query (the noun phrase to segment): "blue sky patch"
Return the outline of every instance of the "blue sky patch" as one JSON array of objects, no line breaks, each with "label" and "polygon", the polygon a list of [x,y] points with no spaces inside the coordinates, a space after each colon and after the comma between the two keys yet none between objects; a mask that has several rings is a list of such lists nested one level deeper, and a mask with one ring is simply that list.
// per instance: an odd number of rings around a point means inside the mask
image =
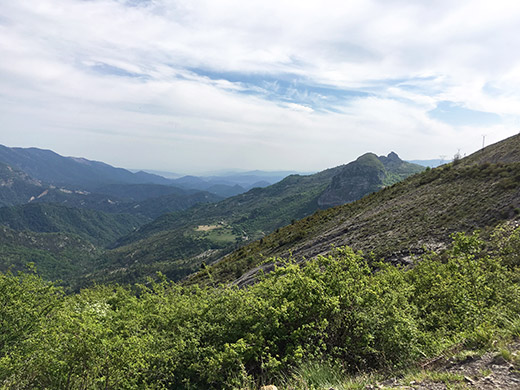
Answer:
[{"label": "blue sky patch", "polygon": [[484,126],[493,125],[501,122],[501,118],[498,114],[468,109],[461,106],[454,102],[448,101],[442,101],[438,103],[436,108],[428,112],[431,117],[449,124],[454,125]]},{"label": "blue sky patch", "polygon": [[267,74],[250,73],[228,72],[218,72],[199,69],[188,69],[192,72],[200,76],[206,77],[212,80],[225,80],[234,83],[240,84],[244,89],[241,93],[258,95],[272,101],[301,104],[312,108],[317,111],[334,111],[336,106],[354,98],[365,97],[372,95],[370,92],[359,90],[341,89],[333,86],[316,84],[296,74],[279,74],[275,75]]}]

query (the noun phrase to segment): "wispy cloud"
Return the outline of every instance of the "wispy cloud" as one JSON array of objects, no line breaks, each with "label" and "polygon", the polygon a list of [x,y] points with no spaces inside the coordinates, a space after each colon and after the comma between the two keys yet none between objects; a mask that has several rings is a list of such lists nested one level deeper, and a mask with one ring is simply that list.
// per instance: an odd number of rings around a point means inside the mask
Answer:
[{"label": "wispy cloud", "polygon": [[0,19],[0,110],[3,144],[48,147],[65,154],[83,155],[123,166],[192,171],[223,167],[272,168],[314,170],[346,162],[368,150],[386,154],[391,148],[406,158],[428,158],[456,152],[458,148],[468,153],[479,148],[483,130],[491,143],[519,131],[520,122],[520,5],[514,1],[438,1],[426,3],[407,0],[279,1],[69,0],[40,0],[36,2],[4,2]]}]

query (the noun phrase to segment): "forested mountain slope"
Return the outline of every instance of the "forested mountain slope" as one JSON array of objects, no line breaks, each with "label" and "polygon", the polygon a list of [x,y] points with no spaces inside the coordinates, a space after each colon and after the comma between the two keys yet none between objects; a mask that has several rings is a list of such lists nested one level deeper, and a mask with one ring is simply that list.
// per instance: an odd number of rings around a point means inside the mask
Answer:
[{"label": "forested mountain slope", "polygon": [[97,187],[93,192],[75,189],[71,187],[57,187],[51,184],[46,184],[33,178],[23,171],[0,162],[0,207],[8,206],[23,205],[31,203],[51,203],[73,208],[100,211],[111,213],[125,213],[132,214],[143,221],[149,221],[165,213],[183,210],[200,203],[212,203],[223,199],[222,197],[206,191],[190,190],[159,184],[108,184]]},{"label": "forested mountain slope", "polygon": [[[488,228],[517,215],[520,209],[520,136],[514,136],[465,158],[411,177],[399,183],[367,196],[357,202],[321,211],[278,230],[266,237],[234,252],[210,268],[211,276],[218,281],[231,281],[241,278],[237,283],[248,283],[258,270],[257,266],[266,258],[273,256],[292,256],[298,259],[311,258],[319,254],[326,254],[335,246],[349,245],[356,250],[362,250],[375,258],[396,262],[408,262],[411,255],[444,248],[453,232]],[[196,276],[193,281],[201,281],[207,273]]]},{"label": "forested mountain slope", "polygon": [[44,233],[55,233],[59,232],[76,234],[98,246],[106,246],[122,236],[136,229],[147,220],[128,214],[110,214],[97,211],[67,207],[54,204],[38,203],[30,204],[0,208],[0,225],[19,231],[30,231]]},{"label": "forested mountain slope", "polygon": [[63,280],[68,282],[76,278],[78,274],[86,273],[91,269],[94,259],[99,255],[99,251],[93,244],[77,235],[69,233],[39,233],[31,231],[17,231],[4,226],[0,226],[0,272],[5,272],[9,270],[13,272],[22,271],[27,271],[28,264],[33,263],[37,271],[45,280]]}]

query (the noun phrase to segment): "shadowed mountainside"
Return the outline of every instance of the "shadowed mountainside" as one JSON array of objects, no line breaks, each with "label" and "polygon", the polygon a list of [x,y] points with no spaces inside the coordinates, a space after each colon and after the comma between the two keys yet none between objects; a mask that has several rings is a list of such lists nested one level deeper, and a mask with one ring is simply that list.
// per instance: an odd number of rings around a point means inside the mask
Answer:
[{"label": "shadowed mountainside", "polygon": [[92,189],[103,184],[118,183],[139,183],[170,184],[170,180],[163,177],[142,172],[133,173],[121,168],[116,168],[101,162],[88,160],[83,158],[67,157],[62,156],[50,150],[34,148],[10,148],[0,144],[0,161],[25,172],[32,177],[45,183],[60,186],[64,185],[87,189]]}]

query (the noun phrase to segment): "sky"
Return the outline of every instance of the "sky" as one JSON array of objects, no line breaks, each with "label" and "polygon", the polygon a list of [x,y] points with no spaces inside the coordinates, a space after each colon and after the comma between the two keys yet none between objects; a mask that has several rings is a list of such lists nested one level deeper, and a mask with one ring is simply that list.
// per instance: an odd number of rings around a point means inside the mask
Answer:
[{"label": "sky", "polygon": [[339,1],[247,0],[0,0],[0,144],[13,147],[35,147],[50,149],[62,155],[83,157],[131,169],[152,169],[184,173],[197,173],[226,169],[244,169],[316,171],[346,163],[369,151],[381,155],[394,151],[404,159],[432,159],[469,154],[486,145],[520,132],[520,3],[516,0],[343,0]]}]

